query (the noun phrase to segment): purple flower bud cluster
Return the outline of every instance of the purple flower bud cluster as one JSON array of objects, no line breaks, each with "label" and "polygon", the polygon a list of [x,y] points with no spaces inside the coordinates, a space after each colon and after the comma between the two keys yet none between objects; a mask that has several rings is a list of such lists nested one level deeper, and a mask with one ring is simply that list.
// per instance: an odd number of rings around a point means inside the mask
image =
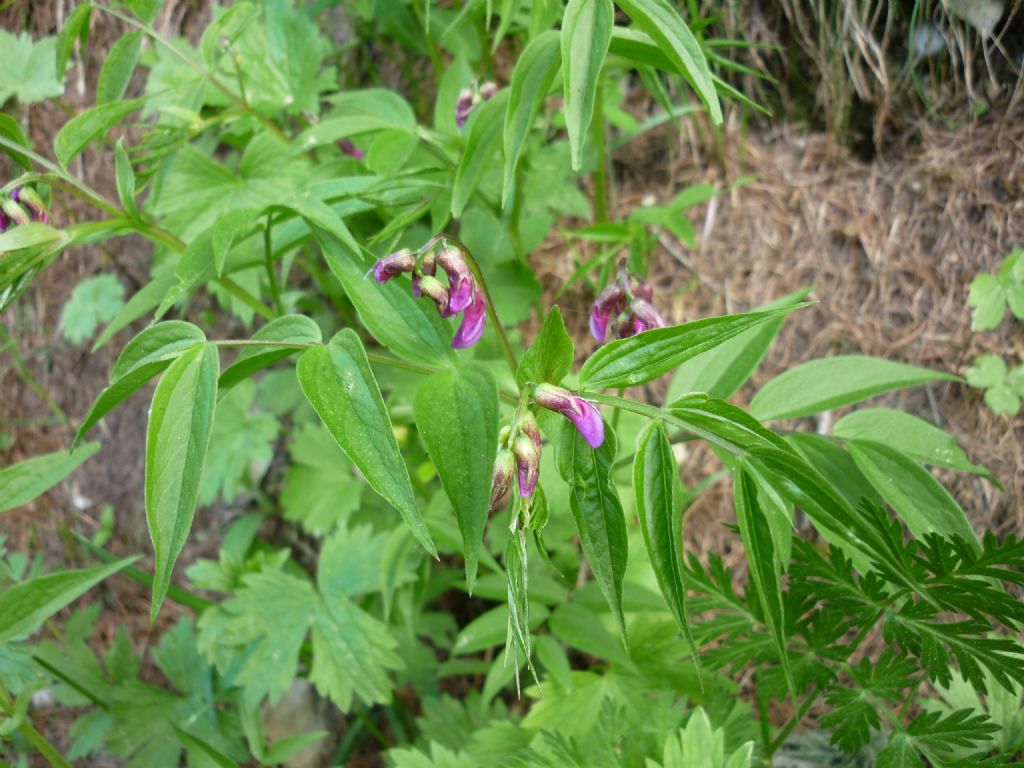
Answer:
[{"label": "purple flower bud cluster", "polygon": [[[491,512],[511,488],[513,477],[517,480],[518,495],[526,502],[532,498],[539,478],[542,444],[542,438],[535,418],[530,411],[525,411],[519,418],[515,428],[505,426],[498,437],[500,446],[492,477]],[[560,387],[548,384],[540,384],[534,389],[534,400],[537,405],[561,414],[570,420],[592,448],[599,448],[604,442],[604,423],[596,404]]]},{"label": "purple flower bud cluster", "polygon": [[11,192],[9,198],[0,203],[0,232],[4,232],[13,227],[35,222],[49,223],[49,217],[48,212],[43,201],[35,191],[28,187],[16,187]]},{"label": "purple flower bud cluster", "polygon": [[455,121],[459,131],[463,128],[470,114],[476,106],[483,102],[488,101],[498,92],[498,85],[490,80],[478,86],[468,87],[461,90],[458,95],[455,108]]},{"label": "purple flower bud cluster", "polygon": [[343,154],[347,155],[359,161],[365,160],[365,153],[361,150],[349,139],[341,139],[337,141],[337,145]]},{"label": "purple flower bud cluster", "polygon": [[[477,284],[463,250],[446,242],[444,236],[430,240],[418,253],[408,249],[401,249],[377,261],[371,271],[375,281],[380,285],[404,273],[412,273],[411,291],[415,297],[428,297],[433,301],[441,317],[446,318],[462,314],[462,321],[452,341],[453,348],[468,348],[480,340],[486,324],[486,302],[482,292]],[[447,278],[447,284],[436,276],[439,266]],[[434,247],[437,242],[441,243],[440,252],[434,253]]]},{"label": "purple flower bud cluster", "polygon": [[626,338],[650,329],[665,327],[666,323],[664,319],[651,304],[653,292],[649,284],[628,272],[624,266],[620,266],[617,278],[599,294],[592,308],[590,316],[590,329],[593,336],[602,343],[608,337],[609,323],[617,338]]}]

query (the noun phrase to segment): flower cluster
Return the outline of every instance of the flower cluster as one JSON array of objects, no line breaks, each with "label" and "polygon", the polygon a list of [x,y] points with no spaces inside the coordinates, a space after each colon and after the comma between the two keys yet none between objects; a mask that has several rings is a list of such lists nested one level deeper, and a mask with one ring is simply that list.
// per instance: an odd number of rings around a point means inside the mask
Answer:
[{"label": "flower cluster", "polygon": [[[417,252],[407,249],[401,249],[377,261],[371,271],[375,281],[380,285],[404,273],[412,273],[412,294],[417,297],[426,296],[434,302],[441,317],[446,318],[462,314],[462,321],[452,341],[453,348],[467,348],[475,344],[482,336],[486,322],[486,301],[474,277],[462,248],[447,243],[444,237],[432,239]],[[442,269],[447,278],[447,284],[437,277],[437,267]],[[435,253],[435,246],[439,241],[442,247]]]},{"label": "flower cluster", "polygon": [[9,197],[0,204],[0,233],[7,231],[11,227],[34,222],[50,223],[48,212],[43,201],[35,191],[28,187],[16,187],[11,192]]},{"label": "flower cluster", "polygon": [[620,266],[617,278],[599,294],[592,308],[590,316],[590,331],[596,339],[603,342],[607,336],[610,321],[617,338],[625,338],[653,328],[660,328],[666,325],[665,320],[650,303],[653,293],[649,284],[628,272],[624,266]]},{"label": "flower cluster", "polygon": [[496,83],[489,81],[477,86],[462,89],[458,95],[455,108],[455,121],[458,128],[462,129],[473,109],[481,103],[489,100],[497,93],[498,87]]},{"label": "flower cluster", "polygon": [[[513,427],[505,426],[499,436],[500,447],[493,471],[490,509],[493,510],[510,489],[514,475],[517,479],[519,497],[527,501],[532,498],[539,478],[542,444],[541,435],[534,416],[530,411],[524,411]],[[559,413],[569,419],[588,443],[595,449],[604,443],[604,423],[598,408],[594,403],[560,387],[542,383],[534,389],[534,400],[539,406]]]}]

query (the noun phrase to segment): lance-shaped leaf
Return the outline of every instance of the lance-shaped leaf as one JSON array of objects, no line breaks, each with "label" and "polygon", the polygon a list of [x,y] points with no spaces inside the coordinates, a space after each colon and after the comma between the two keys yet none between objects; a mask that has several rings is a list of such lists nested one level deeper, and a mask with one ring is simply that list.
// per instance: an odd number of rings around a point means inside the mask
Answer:
[{"label": "lance-shaped leaf", "polygon": [[166,321],[150,326],[129,341],[115,363],[111,373],[111,384],[102,391],[85,418],[77,433],[72,448],[76,445],[101,418],[155,376],[168,367],[175,358],[206,340],[203,331],[193,324],[181,321]]},{"label": "lance-shaped leaf", "polygon": [[200,480],[213,423],[219,367],[218,351],[212,344],[201,344],[184,353],[166,370],[154,393],[147,432],[145,494],[147,520],[156,556],[150,622],[155,620],[169,587],[174,563],[184,547],[193,519],[198,498]]},{"label": "lance-shaped leaf", "polygon": [[[253,334],[252,341],[257,342],[261,341],[270,342],[267,346],[247,346],[243,348],[233,364],[222,373],[218,385],[222,390],[231,387],[260,370],[301,350],[303,345],[319,344],[322,340],[321,328],[311,318],[301,315],[286,315],[274,319]],[[296,345],[294,346],[274,346],[273,342]]]},{"label": "lance-shaped leaf", "polygon": [[652,567],[665,600],[682,631],[697,669],[701,670],[701,660],[688,620],[686,608],[686,589],[682,581],[683,561],[682,508],[678,492],[678,468],[663,424],[653,420],[639,436],[633,471],[635,497],[638,517],[644,541]]},{"label": "lance-shaped leaf", "polygon": [[31,458],[0,470],[0,512],[7,512],[31,501],[60,482],[100,449],[100,444],[94,442],[82,446],[74,453],[61,451]]},{"label": "lance-shaped leaf", "polygon": [[436,550],[417,507],[410,479],[394,434],[390,418],[360,339],[352,329],[342,329],[328,344],[311,348],[300,357],[297,367],[297,376],[301,389],[339,446],[359,469],[373,489],[398,510],[427,551],[436,556]]},{"label": "lance-shaped leaf", "polygon": [[654,379],[686,361],[712,349],[747,330],[806,305],[798,304],[773,310],[708,318],[681,325],[649,330],[631,337],[614,341],[598,349],[584,364],[580,373],[581,385],[591,389],[634,386]]},{"label": "lance-shaped leaf", "polygon": [[89,569],[54,572],[19,583],[5,589],[0,595],[0,647],[8,641],[28,634],[48,618],[109,576],[121,570],[137,558],[131,557],[110,564]]},{"label": "lance-shaped leaf", "polygon": [[54,141],[54,153],[61,165],[65,167],[93,140],[104,134],[108,129],[142,106],[143,98],[123,101],[116,101],[94,107],[74,117],[60,129]]},{"label": "lance-shaped leaf", "polygon": [[494,162],[503,126],[503,117],[509,101],[509,90],[501,91],[485,103],[475,109],[467,125],[468,136],[465,149],[456,169],[452,189],[451,213],[454,217],[459,217],[488,166]]},{"label": "lance-shaped leaf", "polygon": [[573,170],[579,170],[582,166],[583,145],[593,115],[601,71],[611,39],[615,13],[612,0],[570,0],[563,16],[561,35],[562,64],[564,91],[564,106]]},{"label": "lance-shaped leaf", "polygon": [[617,621],[624,644],[627,640],[622,602],[622,584],[628,556],[627,534],[623,508],[610,478],[616,452],[614,432],[605,424],[605,440],[599,448],[592,448],[579,431],[567,423],[563,428],[558,459],[559,472],[569,485],[570,508],[579,532],[581,544],[591,570]]},{"label": "lance-shaped leaf", "polygon": [[424,379],[416,391],[413,406],[417,426],[454,510],[463,539],[463,549],[468,587],[471,594],[475,583],[478,555],[488,514],[491,480],[497,445],[498,427],[498,391],[493,376],[482,364],[471,363],[457,372],[443,371]]},{"label": "lance-shaped leaf", "polygon": [[795,696],[795,687],[787,653],[782,593],[778,567],[772,539],[770,523],[759,501],[757,486],[752,478],[743,468],[735,475],[735,501],[737,520],[749,564],[751,581],[759,596],[765,622],[776,647],[791,694]]},{"label": "lance-shaped leaf", "polygon": [[559,308],[555,306],[549,311],[539,334],[524,356],[516,372],[516,382],[521,387],[529,382],[558,384],[571,370],[574,357],[574,349],[572,340],[567,331]]},{"label": "lance-shaped leaf", "polygon": [[560,37],[557,31],[549,30],[532,39],[518,59],[510,81],[510,93],[503,131],[504,159],[504,179],[502,195],[502,207],[507,204],[514,180],[514,173],[528,135],[537,117],[556,76],[560,60]]}]

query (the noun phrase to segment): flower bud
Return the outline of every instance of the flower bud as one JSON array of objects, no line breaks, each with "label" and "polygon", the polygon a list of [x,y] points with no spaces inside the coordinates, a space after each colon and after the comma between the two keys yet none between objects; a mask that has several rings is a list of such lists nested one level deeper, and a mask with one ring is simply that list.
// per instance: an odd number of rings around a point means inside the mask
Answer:
[{"label": "flower bud", "polygon": [[0,209],[0,233],[4,232],[12,226],[10,218]]},{"label": "flower bud", "polygon": [[619,282],[630,297],[637,297],[646,301],[651,301],[653,297],[653,290],[647,281],[640,278],[627,271],[624,264],[619,266]]},{"label": "flower bud", "polygon": [[532,412],[526,411],[520,421],[520,433],[528,436],[534,443],[539,450],[542,444],[542,437],[536,420]]},{"label": "flower bud", "polygon": [[437,262],[444,270],[448,276],[449,284],[449,303],[447,309],[447,316],[457,314],[469,307],[472,302],[475,288],[475,284],[472,272],[461,249],[449,246],[442,249],[437,256]]},{"label": "flower bud", "polygon": [[534,399],[540,406],[560,413],[571,421],[591,447],[598,448],[604,441],[604,423],[599,410],[595,404],[569,391],[550,384],[542,384],[537,386],[534,392]]},{"label": "flower bud", "polygon": [[19,226],[27,224],[31,222],[31,217],[19,203],[13,198],[4,201],[0,207],[3,212],[15,226]]},{"label": "flower bud", "polygon": [[453,339],[451,346],[457,349],[467,348],[474,345],[482,337],[486,322],[486,303],[482,293],[474,286],[472,302],[464,312],[462,321]]},{"label": "flower bud", "polygon": [[646,330],[665,327],[666,323],[664,319],[651,304],[640,298],[635,298],[630,305],[630,309],[635,320],[642,324],[641,330]]},{"label": "flower bud", "polygon": [[47,210],[44,203],[35,190],[30,187],[23,187],[21,188],[16,188],[12,193],[11,197],[30,211],[32,220],[41,222],[48,223],[49,219]]},{"label": "flower bud", "polygon": [[437,257],[433,250],[429,251],[421,258],[417,267],[417,273],[422,275],[436,276]]},{"label": "flower bud", "polygon": [[356,147],[353,142],[346,138],[337,141],[337,145],[343,154],[347,155],[361,161],[365,158],[365,153]]},{"label": "flower bud", "polygon": [[475,105],[475,101],[476,95],[471,88],[464,88],[459,92],[456,103],[455,110],[455,121],[458,128],[461,129],[467,120],[470,113]]},{"label": "flower bud", "polygon": [[515,441],[513,447],[518,473],[519,493],[522,498],[531,498],[539,478],[540,464],[540,453],[533,440],[524,435],[519,435]]},{"label": "flower bud", "polygon": [[449,297],[447,288],[435,277],[428,275],[423,276],[413,275],[413,293],[418,296],[424,295],[433,300],[442,314],[447,306]]},{"label": "flower bud", "polygon": [[511,425],[504,425],[499,432],[498,441],[499,445],[503,445],[507,444],[511,436]]},{"label": "flower bud", "polygon": [[372,268],[372,273],[377,284],[382,284],[403,273],[413,271],[416,265],[415,255],[410,249],[405,248],[388,255],[377,261]]},{"label": "flower bud", "polygon": [[492,81],[485,81],[480,87],[480,95],[483,101],[488,101],[495,96],[499,89],[497,84]]},{"label": "flower bud", "polygon": [[616,283],[612,283],[599,294],[593,305],[590,316],[590,329],[593,336],[599,341],[604,341],[607,334],[607,324],[612,314],[616,314],[622,310],[625,300],[625,295],[621,286]]},{"label": "flower bud", "polygon": [[491,496],[489,511],[493,512],[497,505],[508,492],[516,468],[516,464],[513,452],[503,448],[498,454],[493,468]]}]

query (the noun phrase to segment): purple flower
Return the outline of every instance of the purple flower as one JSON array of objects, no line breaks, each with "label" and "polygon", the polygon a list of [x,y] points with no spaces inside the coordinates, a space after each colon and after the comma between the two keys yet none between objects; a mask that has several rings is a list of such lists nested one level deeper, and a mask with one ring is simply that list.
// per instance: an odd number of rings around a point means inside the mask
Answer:
[{"label": "purple flower", "polygon": [[449,294],[448,290],[437,278],[427,275],[421,277],[414,274],[412,280],[412,290],[415,296],[426,296],[433,300],[442,316],[447,316],[445,312],[449,299]]},{"label": "purple flower", "polygon": [[451,346],[457,349],[467,348],[475,344],[482,336],[486,322],[486,304],[482,293],[474,287],[472,303],[464,312],[462,321],[453,339]]},{"label": "purple flower", "polygon": [[590,329],[593,336],[599,341],[605,341],[608,321],[612,314],[620,312],[625,299],[625,295],[620,285],[612,283],[601,292],[595,301],[590,316]]},{"label": "purple flower", "polygon": [[355,159],[361,161],[365,159],[365,153],[354,145],[355,144],[348,139],[339,139],[337,145],[344,154],[354,158]]},{"label": "purple flower", "polygon": [[533,414],[528,411],[525,412],[520,421],[519,428],[520,433],[524,434],[530,438],[534,443],[536,447],[540,450],[542,445],[542,439],[537,422]]},{"label": "purple flower", "polygon": [[499,89],[497,84],[492,81],[487,81],[480,85],[480,95],[483,101],[488,101],[496,95]]},{"label": "purple flower", "polygon": [[605,288],[596,299],[590,314],[590,329],[593,336],[599,341],[606,341],[610,322],[617,338],[626,338],[650,329],[663,327],[667,324],[664,319],[650,303],[653,295],[653,290],[647,282],[629,273],[624,265],[619,267],[617,279]]},{"label": "purple flower", "polygon": [[30,223],[31,219],[29,215],[25,210],[13,197],[3,202],[0,208],[14,226],[20,226]]},{"label": "purple flower", "polygon": [[513,447],[518,473],[518,479],[520,496],[524,498],[531,498],[539,478],[540,464],[540,453],[532,439],[524,435],[519,435],[514,442]]},{"label": "purple flower", "polygon": [[405,248],[384,257],[375,263],[371,271],[377,284],[383,284],[400,274],[413,271],[416,265],[416,259],[414,253],[409,249]]},{"label": "purple flower", "polygon": [[630,307],[634,320],[639,322],[643,327],[639,330],[646,330],[665,327],[666,323],[664,319],[648,301],[638,297],[631,302]]},{"label": "purple flower", "polygon": [[455,121],[457,126],[460,131],[467,121],[469,115],[476,103],[477,96],[471,88],[464,88],[459,92],[456,103],[455,110]]},{"label": "purple flower", "polygon": [[0,211],[0,233],[6,232],[11,225],[11,221],[9,217],[2,211]]},{"label": "purple flower", "polygon": [[516,467],[515,459],[513,453],[507,449],[502,449],[498,454],[493,468],[491,496],[489,511],[493,512],[497,505],[509,490]]},{"label": "purple flower", "polygon": [[604,443],[604,423],[599,410],[594,403],[562,388],[548,384],[541,384],[536,387],[533,398],[540,406],[560,413],[571,421],[591,447],[596,448]]},{"label": "purple flower", "polygon": [[444,270],[448,276],[449,284],[449,295],[448,316],[461,312],[470,306],[476,287],[472,272],[460,248],[449,246],[441,250],[437,257],[437,262]]}]

